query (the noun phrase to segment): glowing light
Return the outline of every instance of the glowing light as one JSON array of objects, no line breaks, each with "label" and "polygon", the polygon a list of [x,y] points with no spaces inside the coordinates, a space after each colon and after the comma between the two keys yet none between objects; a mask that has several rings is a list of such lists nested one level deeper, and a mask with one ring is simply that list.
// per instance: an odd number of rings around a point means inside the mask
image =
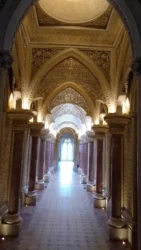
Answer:
[{"label": "glowing light", "polygon": [[97,118],[94,122],[95,125],[99,125],[99,119]]},{"label": "glowing light", "polygon": [[43,119],[40,113],[38,113],[37,117],[37,121],[40,122],[44,121],[43,120]]},{"label": "glowing light", "polygon": [[125,245],[126,244],[123,240],[122,244]]},{"label": "glowing light", "polygon": [[5,237],[2,237],[3,242],[5,239]]},{"label": "glowing light", "polygon": [[45,129],[49,129],[49,124],[47,120],[45,123]]},{"label": "glowing light", "polygon": [[63,161],[62,161],[60,165],[60,175],[61,185],[64,186],[70,186],[72,182],[72,175],[73,167],[74,163],[73,162]]},{"label": "glowing light", "polygon": [[28,121],[31,123],[33,123],[34,119],[32,118]]},{"label": "glowing light", "polygon": [[109,113],[116,113],[116,108],[115,104],[111,104],[111,106],[109,108]]},{"label": "glowing light", "polygon": [[16,107],[16,101],[14,97],[14,95],[15,94],[11,93],[9,99],[9,109],[12,110],[10,109],[15,109]]},{"label": "glowing light", "polygon": [[123,101],[122,110],[123,115],[124,114],[128,114],[130,110],[130,103],[129,98],[126,98],[124,102]]},{"label": "glowing light", "polygon": [[22,109],[27,110],[29,109],[28,100],[24,98],[22,101]]}]

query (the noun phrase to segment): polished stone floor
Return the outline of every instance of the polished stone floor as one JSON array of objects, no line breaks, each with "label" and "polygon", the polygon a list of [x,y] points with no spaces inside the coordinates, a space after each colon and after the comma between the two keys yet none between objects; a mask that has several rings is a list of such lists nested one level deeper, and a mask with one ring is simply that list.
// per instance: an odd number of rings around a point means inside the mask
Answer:
[{"label": "polished stone floor", "polygon": [[93,207],[92,198],[93,194],[88,194],[84,187],[80,182],[80,178],[78,174],[72,171],[72,163],[69,164],[65,162],[61,164],[59,171],[52,173],[51,181],[44,191],[38,192],[38,202],[36,207],[26,207],[22,208],[23,223],[21,232],[19,238],[11,240],[11,239],[0,239],[0,250],[71,250],[113,250],[130,249],[127,244],[123,246],[122,243],[111,243],[108,241],[108,237],[105,230],[105,211],[96,211]]}]

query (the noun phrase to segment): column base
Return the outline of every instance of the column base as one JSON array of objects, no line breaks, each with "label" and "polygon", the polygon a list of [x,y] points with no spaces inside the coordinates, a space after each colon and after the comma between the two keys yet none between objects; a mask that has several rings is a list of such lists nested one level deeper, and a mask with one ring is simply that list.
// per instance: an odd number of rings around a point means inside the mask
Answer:
[{"label": "column base", "polygon": [[43,181],[38,181],[40,182],[36,183],[35,188],[37,190],[44,190],[45,186],[44,185],[44,181],[42,180]]},{"label": "column base", "polygon": [[87,192],[95,192],[96,188],[93,183],[88,183],[87,186]]},{"label": "column base", "polygon": [[3,236],[8,237],[18,237],[21,230],[21,223],[15,224],[7,224],[3,223],[1,224],[0,225],[0,236],[3,237],[1,236],[5,237]]},{"label": "column base", "polygon": [[125,223],[121,220],[123,219],[115,219],[111,218],[108,222],[109,230],[109,236],[110,240],[127,240],[128,238],[128,229],[125,225]]},{"label": "column base", "polygon": [[105,197],[104,197],[101,195],[96,194],[96,196],[94,198],[94,207],[97,208],[106,208],[106,201]]},{"label": "column base", "polygon": [[19,235],[19,233],[21,229],[21,225],[22,219],[20,215],[21,214],[16,214],[12,215],[7,213],[4,217],[3,220],[3,221],[0,225],[0,236],[14,237],[18,237]]},{"label": "column base", "polygon": [[87,184],[87,176],[83,175],[81,177],[81,184]]},{"label": "column base", "polygon": [[36,204],[37,198],[37,193],[34,191],[30,192],[25,195],[24,201],[24,205],[33,206],[37,205]]},{"label": "column base", "polygon": [[51,174],[49,173],[47,174],[45,174],[44,177],[44,182],[49,183],[50,182],[50,178]]}]

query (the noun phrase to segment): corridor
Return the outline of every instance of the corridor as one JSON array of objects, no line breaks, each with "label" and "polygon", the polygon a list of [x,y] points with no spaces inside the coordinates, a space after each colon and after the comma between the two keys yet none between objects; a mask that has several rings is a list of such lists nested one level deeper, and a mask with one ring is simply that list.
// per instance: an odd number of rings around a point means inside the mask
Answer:
[{"label": "corridor", "polygon": [[[77,250],[97,250],[128,249],[127,246],[122,246],[122,244],[113,247],[111,243],[109,244],[105,237],[102,229],[103,225],[100,225],[96,215],[90,197],[94,194],[88,194],[80,182],[79,174],[72,170],[72,163],[68,163],[68,171],[66,167],[66,161],[60,166],[58,171],[52,173],[51,181],[44,191],[38,192],[38,202],[36,207],[24,207],[22,210],[22,216],[24,219],[22,226],[22,230],[18,239],[12,240],[5,240],[1,238],[0,245],[0,250],[70,250],[68,249]],[[65,176],[67,172],[70,176]]]}]

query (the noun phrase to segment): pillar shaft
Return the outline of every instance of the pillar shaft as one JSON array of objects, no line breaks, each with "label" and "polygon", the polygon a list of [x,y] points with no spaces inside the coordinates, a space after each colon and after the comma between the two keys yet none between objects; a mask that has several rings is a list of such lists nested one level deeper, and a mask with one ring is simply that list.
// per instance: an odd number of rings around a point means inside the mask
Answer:
[{"label": "pillar shaft", "polygon": [[92,140],[90,143],[89,141],[88,148],[89,146],[88,155],[89,153],[88,160],[88,180],[89,182],[93,182],[94,180],[94,163],[93,159],[94,149],[94,143]]},{"label": "pillar shaft", "polygon": [[[122,182],[123,161],[124,154],[123,149],[124,129],[126,124],[130,121],[130,117],[126,115],[126,116],[122,115],[110,114],[105,117],[105,119],[109,126],[109,128],[111,139],[110,148],[111,146],[110,152],[111,152],[110,156],[111,170],[111,218],[108,222],[109,225],[112,229],[112,233],[113,231],[118,229],[118,230],[123,228],[125,224],[122,219],[121,212],[121,208],[122,188],[121,190]],[[116,233],[116,237],[123,237],[122,236],[122,229],[121,231],[121,236],[120,234],[117,236],[117,230]]]},{"label": "pillar shaft", "polygon": [[111,202],[112,208],[111,213],[111,217],[114,218],[121,219],[121,187],[122,161],[122,153],[123,135],[121,134],[114,134],[114,131],[113,134],[111,136]]},{"label": "pillar shaft", "polygon": [[22,166],[24,143],[25,132],[27,128],[28,122],[32,117],[32,113],[27,111],[10,111],[9,113],[8,111],[8,116],[12,121],[13,138],[12,147],[12,158],[11,163],[10,180],[9,193],[8,210],[8,214],[5,218],[5,222],[11,224],[17,223],[20,221],[19,210],[20,189],[21,181]]},{"label": "pillar shaft", "polygon": [[37,164],[38,150],[39,138],[36,136],[32,136],[32,140],[31,153],[30,171],[29,180],[29,191],[33,191],[35,190],[36,176]]},{"label": "pillar shaft", "polygon": [[103,139],[97,139],[97,164],[96,179],[96,192],[97,194],[101,194],[102,196],[103,182]]},{"label": "pillar shaft", "polygon": [[40,149],[40,153],[39,166],[38,176],[38,180],[43,180],[44,171],[45,161],[45,156],[46,142],[45,140],[41,139]]},{"label": "pillar shaft", "polygon": [[49,164],[50,160],[50,142],[48,141],[46,141],[46,145],[45,158],[45,168],[44,173],[47,174],[49,170],[49,168],[50,162]]}]

